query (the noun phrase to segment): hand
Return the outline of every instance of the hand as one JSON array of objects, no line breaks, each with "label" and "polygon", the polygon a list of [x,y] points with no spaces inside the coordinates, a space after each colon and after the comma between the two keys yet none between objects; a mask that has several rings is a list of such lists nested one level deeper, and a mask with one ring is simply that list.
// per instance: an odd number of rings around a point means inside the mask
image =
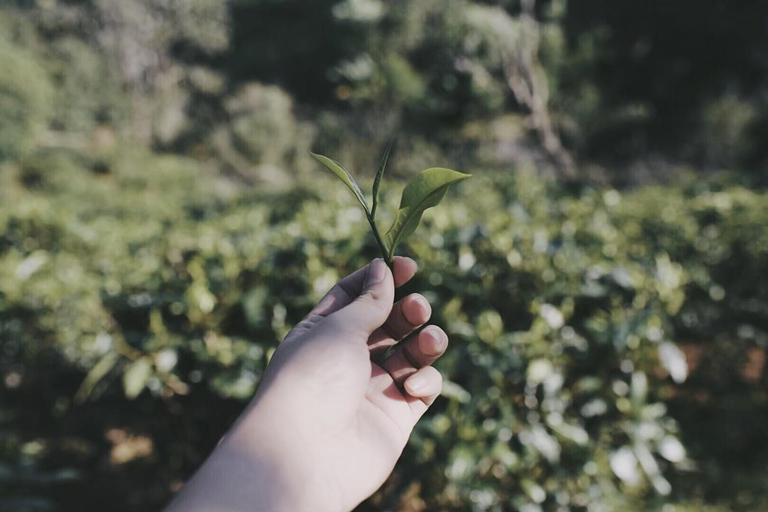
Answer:
[{"label": "hand", "polygon": [[432,310],[424,297],[414,293],[394,304],[394,288],[408,282],[417,271],[414,260],[399,257],[394,260],[394,275],[380,259],[342,279],[286,337],[273,355],[259,389],[251,404],[200,471],[188,484],[168,510],[234,512],[260,511],[315,512],[351,510],[378,489],[389,475],[406,444],[414,425],[440,393],[443,379],[431,364],[446,351],[448,336],[437,326],[427,326],[379,364],[371,361],[428,321]]}]

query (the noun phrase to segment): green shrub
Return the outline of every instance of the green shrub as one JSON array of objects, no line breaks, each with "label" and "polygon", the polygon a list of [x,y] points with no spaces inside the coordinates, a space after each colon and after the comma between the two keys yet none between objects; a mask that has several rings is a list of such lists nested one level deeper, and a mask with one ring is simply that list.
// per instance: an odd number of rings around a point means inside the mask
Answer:
[{"label": "green shrub", "polygon": [[97,124],[109,124],[114,125],[126,118],[126,108],[123,90],[113,71],[108,65],[105,56],[99,53],[91,46],[73,37],[61,38],[51,45],[48,66],[55,79],[55,103],[53,123],[57,130],[73,133],[89,134]]},{"label": "green shrub", "polygon": [[291,97],[278,87],[252,83],[243,87],[233,96],[226,100],[226,109],[231,118],[230,125],[234,146],[253,162],[280,165],[284,163],[289,152],[294,146],[297,128],[293,113],[293,103]]},{"label": "green shrub", "polygon": [[[667,494],[677,466],[688,461],[678,441],[680,426],[668,414],[665,402],[686,374],[674,342],[699,329],[714,336],[731,336],[746,320],[731,321],[730,311],[755,289],[767,289],[762,269],[768,256],[766,197],[740,188],[650,189],[626,194],[589,189],[570,192],[521,173],[514,178],[478,178],[472,187],[460,188],[450,207],[431,210],[408,249],[422,267],[410,290],[423,291],[434,304],[433,320],[448,330],[453,344],[440,366],[448,382],[443,398],[420,424],[390,483],[360,510],[392,510],[411,500],[440,510],[585,510],[603,496],[636,501]],[[108,156],[47,155],[44,166],[59,178],[42,188],[23,182],[24,166],[7,167],[0,212],[0,364],[9,397],[0,411],[17,419],[0,427],[7,434],[1,446],[11,467],[72,469],[84,475],[110,452],[100,440],[108,428],[127,428],[153,438],[156,456],[138,457],[131,466],[153,475],[149,488],[120,477],[120,466],[90,478],[110,487],[112,496],[132,495],[132,503],[159,506],[175,479],[186,477],[220,436],[254,390],[274,346],[338,278],[376,256],[377,248],[348,193],[326,176],[282,194],[229,192],[203,176],[192,161],[125,150]],[[63,419],[92,428],[70,431],[80,445],[60,440],[55,425]],[[765,319],[750,319],[752,342],[766,342]],[[101,162],[110,172],[93,175],[93,161]],[[35,438],[45,449],[24,455]],[[58,500],[75,500],[77,484],[68,483],[70,494]],[[734,263],[753,272],[727,274]],[[714,324],[707,324],[703,312],[721,315]],[[75,458],[73,445],[92,455]],[[114,506],[96,498],[93,506]],[[22,397],[46,397],[25,403]]]},{"label": "green shrub", "polygon": [[11,158],[23,153],[36,143],[43,129],[46,128],[51,116],[52,88],[47,74],[30,53],[5,41],[0,41],[0,160]]}]

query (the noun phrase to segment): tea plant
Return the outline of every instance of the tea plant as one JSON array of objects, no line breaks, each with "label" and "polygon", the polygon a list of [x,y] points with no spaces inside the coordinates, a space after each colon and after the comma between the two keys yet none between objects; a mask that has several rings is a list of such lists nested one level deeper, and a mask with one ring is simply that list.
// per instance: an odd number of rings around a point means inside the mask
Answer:
[{"label": "tea plant", "polygon": [[416,175],[404,188],[398,210],[392,225],[382,238],[378,229],[375,218],[379,202],[379,189],[394,141],[394,138],[387,147],[377,169],[372,188],[372,206],[369,205],[362,191],[350,173],[339,163],[325,156],[309,152],[312,156],[337,176],[353,193],[363,209],[384,259],[391,268],[396,247],[414,232],[418,226],[425,210],[438,205],[445,195],[449,185],[471,177],[471,175],[440,167],[429,168]]}]

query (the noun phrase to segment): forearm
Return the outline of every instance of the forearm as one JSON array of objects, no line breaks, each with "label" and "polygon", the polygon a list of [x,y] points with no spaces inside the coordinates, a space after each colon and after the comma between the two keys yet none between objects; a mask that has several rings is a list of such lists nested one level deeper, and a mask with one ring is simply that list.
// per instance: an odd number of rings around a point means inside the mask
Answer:
[{"label": "forearm", "polygon": [[168,508],[166,512],[257,512],[278,511],[281,505],[276,499],[285,492],[280,476],[281,471],[277,462],[260,448],[258,443],[244,443],[235,436],[233,432],[219,445],[190,481],[188,481],[180,493]]},{"label": "forearm", "polygon": [[286,437],[291,437],[289,422],[282,426],[272,427],[269,417],[259,417],[260,412],[251,408],[232,429],[190,481],[185,486],[165,512],[290,512],[339,510],[323,504],[328,502],[327,490],[318,480],[321,476],[302,474],[302,458],[309,455],[298,450],[291,454],[290,445],[297,449],[297,443],[287,443]]}]

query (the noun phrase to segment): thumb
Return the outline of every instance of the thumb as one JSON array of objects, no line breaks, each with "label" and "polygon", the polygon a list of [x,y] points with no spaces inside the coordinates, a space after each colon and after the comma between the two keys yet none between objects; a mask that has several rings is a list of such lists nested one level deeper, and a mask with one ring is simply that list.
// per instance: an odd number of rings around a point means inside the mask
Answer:
[{"label": "thumb", "polygon": [[366,339],[374,330],[383,325],[392,310],[394,298],[394,281],[392,273],[383,260],[377,258],[369,264],[361,292],[351,303],[331,315],[341,325],[348,329],[353,330],[365,335]]}]

